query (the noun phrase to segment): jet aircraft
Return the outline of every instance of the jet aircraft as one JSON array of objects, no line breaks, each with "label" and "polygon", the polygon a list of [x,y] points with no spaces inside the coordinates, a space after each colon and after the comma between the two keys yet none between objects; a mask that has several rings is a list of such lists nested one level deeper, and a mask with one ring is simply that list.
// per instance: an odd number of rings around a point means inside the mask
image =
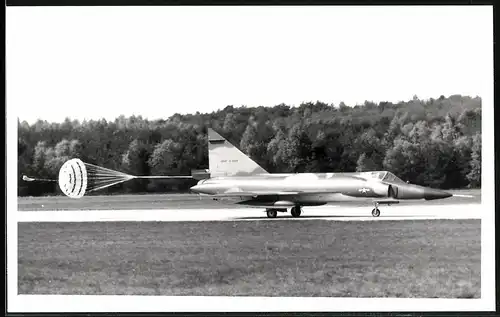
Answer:
[{"label": "jet aircraft", "polygon": [[331,173],[304,173],[270,174],[241,151],[212,129],[208,129],[209,164],[209,178],[201,179],[195,186],[191,187],[191,191],[203,195],[209,195],[216,200],[229,199],[236,199],[238,204],[265,208],[268,218],[276,218],[278,212],[287,212],[289,207],[293,217],[300,217],[303,206],[319,206],[334,202],[353,201],[370,201],[374,206],[371,215],[377,218],[380,214],[379,205],[384,204],[388,205],[397,203],[401,200],[413,200],[418,199],[431,200],[452,197],[450,193],[444,191],[412,184],[403,181],[390,172],[385,171]]}]

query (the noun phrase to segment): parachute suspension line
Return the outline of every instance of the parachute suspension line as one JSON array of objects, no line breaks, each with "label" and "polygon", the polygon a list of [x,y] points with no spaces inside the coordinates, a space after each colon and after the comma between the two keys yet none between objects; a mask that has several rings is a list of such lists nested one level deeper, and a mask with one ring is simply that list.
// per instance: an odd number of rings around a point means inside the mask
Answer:
[{"label": "parachute suspension line", "polygon": [[89,170],[95,171],[95,173],[101,175],[105,175],[116,176],[121,175],[125,177],[131,177],[130,175],[120,172],[116,171],[106,168],[95,165],[88,163],[84,163],[88,169]]},{"label": "parachute suspension line", "polygon": [[133,176],[133,178],[142,179],[191,179],[194,177],[190,176]]},{"label": "parachute suspension line", "polygon": [[121,172],[115,171],[88,163],[84,163],[87,170],[87,191],[89,192],[98,190],[102,189],[124,182],[135,177]]}]

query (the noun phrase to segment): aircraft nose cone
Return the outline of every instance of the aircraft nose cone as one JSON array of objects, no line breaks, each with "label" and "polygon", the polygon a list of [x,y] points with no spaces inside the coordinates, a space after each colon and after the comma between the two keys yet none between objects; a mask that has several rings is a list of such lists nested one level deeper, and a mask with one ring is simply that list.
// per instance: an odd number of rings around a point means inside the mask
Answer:
[{"label": "aircraft nose cone", "polygon": [[200,193],[200,186],[198,185],[194,185],[196,186],[193,186],[189,189],[193,192],[196,193]]},{"label": "aircraft nose cone", "polygon": [[425,188],[424,193],[424,199],[427,200],[442,199],[447,198],[452,196],[453,195],[449,193],[441,190],[433,189],[429,188]]}]

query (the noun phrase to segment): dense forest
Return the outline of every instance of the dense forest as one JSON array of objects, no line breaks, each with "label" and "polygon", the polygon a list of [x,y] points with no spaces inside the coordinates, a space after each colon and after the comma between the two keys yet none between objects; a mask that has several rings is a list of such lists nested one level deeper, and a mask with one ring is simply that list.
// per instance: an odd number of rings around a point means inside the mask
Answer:
[{"label": "dense forest", "polygon": [[[63,123],[52,123],[40,120],[31,125],[26,122],[18,122],[18,167],[19,181],[18,196],[60,194],[56,183],[22,182],[22,175],[56,179],[61,166],[67,159],[78,157],[85,162],[136,175],[190,175],[192,169],[208,168],[207,127],[213,128],[270,172],[319,172],[387,170],[412,183],[447,189],[451,188],[480,187],[481,179],[481,98],[454,95],[448,97],[442,96],[436,99],[421,100],[416,96],[410,101],[397,103],[385,102],[375,103],[369,102],[351,107],[344,104],[334,105],[320,102],[304,103],[297,107],[282,104],[271,107],[229,107],[210,113],[176,114],[165,120],[149,120],[134,116],[128,118],[121,116],[112,121],[94,120],[80,122],[67,118]],[[134,180],[95,193],[95,194],[185,191],[196,181],[190,180]]]}]

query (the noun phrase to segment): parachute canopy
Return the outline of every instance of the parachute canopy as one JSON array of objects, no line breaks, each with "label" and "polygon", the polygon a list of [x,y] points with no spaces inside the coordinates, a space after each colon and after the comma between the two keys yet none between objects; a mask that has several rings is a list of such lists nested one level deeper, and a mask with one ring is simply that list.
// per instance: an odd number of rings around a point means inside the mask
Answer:
[{"label": "parachute canopy", "polygon": [[61,190],[65,195],[71,198],[82,198],[86,193],[114,185],[128,180],[134,178],[133,176],[94,165],[82,161],[79,159],[75,158],[65,162],[59,172],[58,183]]},{"label": "parachute canopy", "polygon": [[81,198],[85,193],[87,185],[87,172],[85,166],[81,160],[77,159],[71,159],[63,164],[59,172],[58,182],[59,186],[63,193],[69,197],[74,198]]}]

